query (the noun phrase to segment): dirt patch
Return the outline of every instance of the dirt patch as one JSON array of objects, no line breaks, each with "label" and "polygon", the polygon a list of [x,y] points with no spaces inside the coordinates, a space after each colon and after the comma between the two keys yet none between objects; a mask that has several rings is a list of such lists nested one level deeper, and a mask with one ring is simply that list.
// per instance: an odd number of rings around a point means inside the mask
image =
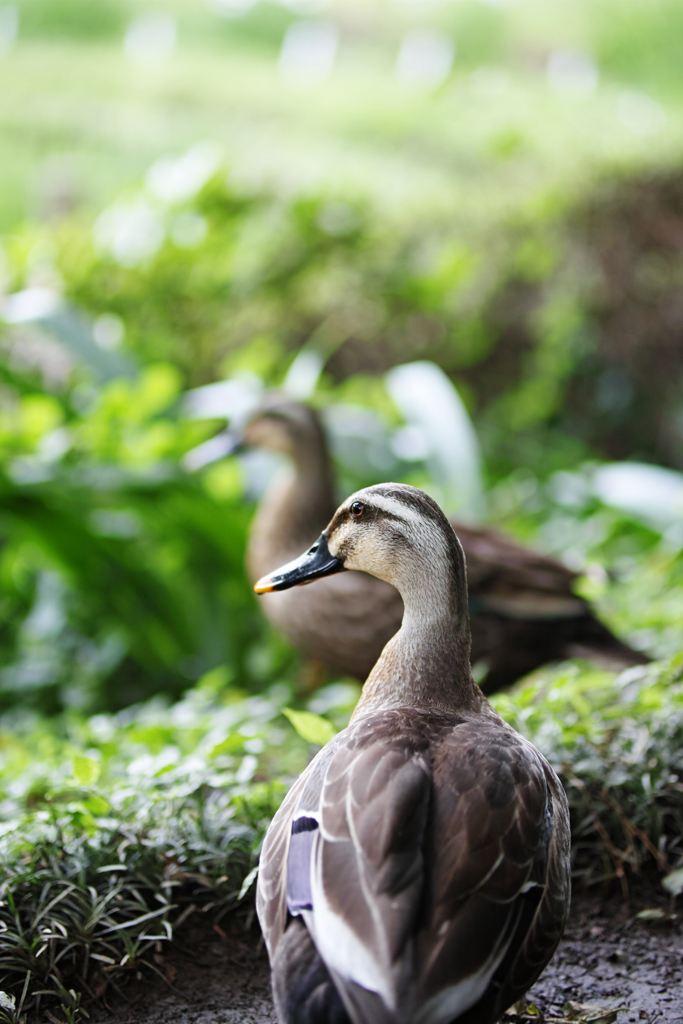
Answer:
[{"label": "dirt patch", "polygon": [[278,1024],[271,1000],[269,964],[264,946],[256,927],[247,930],[242,921],[221,922],[220,926],[212,925],[205,915],[197,914],[192,922],[182,928],[170,947],[160,943],[155,959],[156,976],[131,976],[118,994],[108,999],[109,1007],[84,1004],[90,1015],[89,1024]]},{"label": "dirt patch", "polygon": [[683,932],[679,922],[663,920],[656,924],[648,924],[637,919],[624,902],[602,903],[582,895],[574,900],[570,922],[566,935],[552,962],[527,997],[548,1019],[565,1017],[564,1006],[569,1002],[592,1004],[605,1008],[628,1007],[615,1017],[618,1024],[642,1021],[652,1024],[683,1024]]},{"label": "dirt patch", "polygon": [[[601,902],[583,894],[575,898],[568,932],[554,959],[527,997],[543,1015],[532,1018],[506,1017],[507,1021],[563,1019],[568,1001],[608,1008],[626,1007],[611,1019],[619,1024],[683,1024],[683,929],[677,920],[649,924],[634,918],[634,911],[622,902]],[[270,996],[268,962],[256,931],[246,932],[239,922],[214,930],[208,922],[200,921],[183,930],[172,950],[158,952],[156,967],[162,976],[152,982],[133,979],[110,1008],[89,1006],[90,1024],[277,1024]]]}]

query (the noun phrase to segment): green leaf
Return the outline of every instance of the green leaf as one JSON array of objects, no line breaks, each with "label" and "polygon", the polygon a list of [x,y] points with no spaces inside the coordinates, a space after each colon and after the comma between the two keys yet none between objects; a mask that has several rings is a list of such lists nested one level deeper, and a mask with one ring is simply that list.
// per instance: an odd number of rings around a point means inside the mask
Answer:
[{"label": "green leaf", "polygon": [[74,755],[74,777],[79,784],[86,787],[93,785],[99,776],[100,772],[100,766],[98,762],[89,757],[81,755]]},{"label": "green leaf", "polygon": [[256,878],[258,874],[259,867],[257,864],[246,876],[243,882],[238,895],[238,900],[241,900],[246,894]]},{"label": "green leaf", "polygon": [[663,886],[674,896],[680,895],[683,891],[683,868],[678,868],[666,876],[662,881]]},{"label": "green leaf", "polygon": [[308,711],[298,711],[288,708],[282,708],[283,713],[288,719],[298,734],[307,742],[323,746],[336,735],[337,731],[329,721],[323,717]]},{"label": "green leaf", "polygon": [[16,1005],[16,1001],[14,995],[9,995],[3,991],[0,991],[0,1008],[9,1010],[14,1012]]},{"label": "green leaf", "polygon": [[84,802],[84,805],[91,814],[96,815],[106,815],[109,811],[111,806],[105,798],[96,793],[91,793]]},{"label": "green leaf", "polygon": [[665,920],[668,916],[664,911],[659,908],[646,908],[635,915],[638,920],[649,922],[657,922]]},{"label": "green leaf", "polygon": [[626,1007],[606,1007],[596,1004],[587,1004],[568,1000],[563,1007],[563,1012],[568,1020],[575,1021],[579,1024],[616,1024],[618,1013]]}]

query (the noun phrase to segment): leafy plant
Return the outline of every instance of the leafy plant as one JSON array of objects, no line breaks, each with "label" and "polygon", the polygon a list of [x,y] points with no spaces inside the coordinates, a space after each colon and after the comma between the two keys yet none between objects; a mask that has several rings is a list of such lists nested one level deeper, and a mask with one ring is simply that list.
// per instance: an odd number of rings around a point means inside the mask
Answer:
[{"label": "leafy plant", "polygon": [[[32,1011],[43,1004],[66,1007],[75,1019],[91,1001],[141,971],[159,972],[158,942],[165,946],[190,915],[205,907],[215,921],[240,907],[250,908],[260,839],[288,784],[305,766],[309,742],[322,743],[347,721],[352,691],[344,684],[331,684],[309,700],[325,714],[290,708],[291,689],[275,685],[267,695],[249,697],[225,687],[223,675],[212,673],[173,706],[156,701],[112,715],[102,714],[86,719],[72,712],[61,728],[44,722],[22,733],[4,734],[0,745],[0,859],[4,874],[0,892],[0,988]],[[543,672],[493,701],[500,713],[541,748],[562,775],[571,806],[575,875],[588,885],[618,880],[625,889],[659,875],[672,888],[683,852],[683,676],[680,656],[673,661],[612,675],[576,663]],[[299,725],[304,741],[293,741],[281,714]]]},{"label": "leafy plant", "polygon": [[283,708],[283,713],[291,723],[298,735],[308,742],[323,747],[336,733],[334,726],[326,719],[309,711],[299,711],[289,708]]},{"label": "leafy plant", "polygon": [[574,666],[548,673],[538,673],[536,680],[520,687],[512,695],[500,694],[491,699],[497,711],[544,752],[563,779],[569,797],[572,819],[574,872],[589,884],[617,877],[625,889],[641,871],[655,875],[678,863],[682,855],[683,819],[683,659],[679,655],[667,664],[627,670],[620,677]]},{"label": "leafy plant", "polygon": [[26,1005],[31,1010],[56,1003],[75,1020],[82,1011],[81,998],[91,1001],[142,970],[159,973],[156,950],[173,939],[174,930],[198,909],[211,912],[214,922],[239,905],[249,888],[249,877],[262,834],[285,789],[278,776],[289,767],[295,773],[304,765],[304,747],[281,754],[282,731],[277,724],[280,706],[291,694],[284,685],[254,699],[224,688],[224,676],[213,672],[176,705],[147,704],[115,716],[99,715],[87,720],[74,715],[65,723],[70,739],[46,724],[24,735],[4,733],[0,747],[0,862],[4,871],[0,891],[0,988],[18,1001],[27,976]]}]

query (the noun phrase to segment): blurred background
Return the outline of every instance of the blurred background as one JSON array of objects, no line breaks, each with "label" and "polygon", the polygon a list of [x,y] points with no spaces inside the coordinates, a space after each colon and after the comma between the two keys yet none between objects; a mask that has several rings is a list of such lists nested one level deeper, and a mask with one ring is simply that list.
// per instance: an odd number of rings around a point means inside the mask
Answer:
[{"label": "blurred background", "polygon": [[[683,10],[677,0],[363,0],[168,0],[146,3],[117,0],[23,0],[0,6],[0,464],[0,709],[114,709],[161,691],[175,695],[217,665],[247,688],[298,671],[289,648],[265,629],[241,568],[247,523],[274,466],[263,454],[220,459],[220,445],[199,447],[246,414],[266,387],[278,386],[325,409],[344,494],[355,485],[392,477],[430,487],[448,508],[505,526],[580,568],[600,564],[585,584],[611,621],[640,645],[669,655],[676,621],[643,621],[642,579],[630,601],[607,593],[610,572],[625,577],[662,538],[673,558],[683,545],[683,303],[683,78]],[[448,439],[452,450],[469,450],[467,477],[439,441],[455,407],[466,410],[477,431]],[[440,367],[417,387],[389,371],[417,361]],[[599,465],[629,459],[615,472]]]},{"label": "blurred background", "polygon": [[[241,427],[263,393],[275,386],[320,408],[330,435],[341,499],[357,486],[392,478],[427,488],[450,513],[498,527],[583,573],[577,587],[618,635],[660,661],[616,676],[580,661],[544,669],[496,700],[496,707],[544,751],[561,773],[571,800],[576,870],[601,883],[650,866],[673,897],[683,886],[683,3],[667,0],[0,0],[0,860],[13,878],[10,903],[0,903],[0,960],[14,965],[0,982],[20,999],[28,972],[78,1019],[79,941],[89,956],[93,899],[126,891],[120,966],[171,934],[170,887],[198,879],[221,914],[248,896],[261,835],[288,782],[349,715],[360,690],[356,681],[330,679],[311,695],[299,657],[264,621],[243,569],[249,522],[278,462],[264,451],[228,456],[225,430]],[[68,938],[74,986],[31,952],[44,942],[38,929],[60,879],[72,879],[80,902],[50,938],[51,957]],[[146,934],[148,918],[163,914],[165,934]]]},{"label": "blurred background", "polygon": [[660,656],[676,653],[683,604],[677,576],[683,539],[683,260],[683,9],[677,0],[330,0],[163,0],[23,0],[0,6],[0,710],[9,714],[112,711],[159,693],[175,697],[214,668],[248,691],[284,679],[296,686],[298,661],[262,621],[242,568],[248,521],[275,465],[264,453],[221,458],[225,424],[241,424],[264,390],[275,385],[324,409],[340,478],[340,497],[359,484],[395,477],[428,487],[450,511],[496,524],[585,570],[584,591],[623,635]]}]

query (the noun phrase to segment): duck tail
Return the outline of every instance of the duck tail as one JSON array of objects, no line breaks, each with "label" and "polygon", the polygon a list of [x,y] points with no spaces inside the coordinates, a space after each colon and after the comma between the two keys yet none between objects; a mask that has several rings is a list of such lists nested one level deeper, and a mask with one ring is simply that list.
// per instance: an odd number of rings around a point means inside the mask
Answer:
[{"label": "duck tail", "polygon": [[646,654],[633,648],[619,639],[587,610],[584,615],[562,620],[538,620],[530,621],[498,620],[505,630],[504,642],[496,649],[480,686],[485,696],[506,689],[519,679],[546,664],[574,658],[585,659],[610,670],[619,671],[632,666],[649,664],[652,659]]},{"label": "duck tail", "polygon": [[272,988],[278,1019],[283,1024],[352,1024],[336,988],[325,965],[320,957],[304,924],[300,917],[295,917],[290,922],[276,950],[272,965]]},{"label": "duck tail", "polygon": [[567,639],[565,646],[565,658],[584,658],[610,669],[619,670],[633,666],[649,664],[653,659],[645,653],[635,649],[615,636],[605,625],[592,615],[589,614],[575,621],[575,628]]}]

